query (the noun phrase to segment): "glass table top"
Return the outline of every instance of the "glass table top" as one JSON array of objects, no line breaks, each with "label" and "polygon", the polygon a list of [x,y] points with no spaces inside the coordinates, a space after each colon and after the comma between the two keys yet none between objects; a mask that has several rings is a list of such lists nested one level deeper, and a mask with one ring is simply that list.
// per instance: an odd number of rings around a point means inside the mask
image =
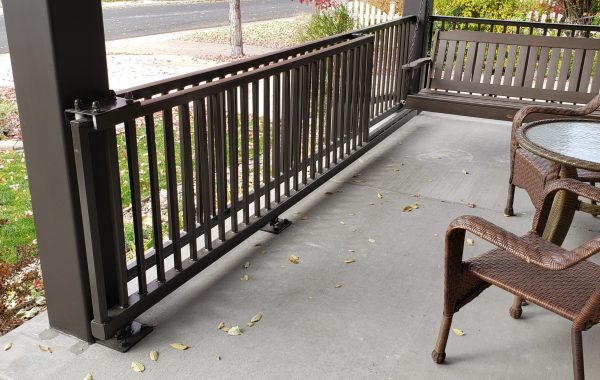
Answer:
[{"label": "glass table top", "polygon": [[593,163],[600,163],[600,122],[573,120],[557,120],[555,121],[547,121],[536,123],[526,126],[523,132],[524,137],[534,144],[543,149],[572,159],[586,161]]}]

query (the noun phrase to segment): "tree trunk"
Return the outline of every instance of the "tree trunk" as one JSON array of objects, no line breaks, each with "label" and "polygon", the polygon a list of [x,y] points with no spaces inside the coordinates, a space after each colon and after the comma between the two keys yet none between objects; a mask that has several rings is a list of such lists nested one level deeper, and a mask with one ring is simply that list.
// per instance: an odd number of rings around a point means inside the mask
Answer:
[{"label": "tree trunk", "polygon": [[243,55],[242,29],[241,28],[241,19],[240,0],[229,0],[229,16],[230,30],[231,52],[231,56],[239,56]]}]

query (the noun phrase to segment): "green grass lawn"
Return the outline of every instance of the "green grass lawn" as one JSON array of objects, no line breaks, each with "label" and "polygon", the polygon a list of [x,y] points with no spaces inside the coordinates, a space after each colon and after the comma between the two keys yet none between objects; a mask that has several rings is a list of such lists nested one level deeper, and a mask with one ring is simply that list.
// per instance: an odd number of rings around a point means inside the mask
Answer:
[{"label": "green grass lawn", "polygon": [[28,252],[36,250],[24,249],[35,245],[35,230],[26,171],[23,152],[0,152],[0,261],[14,263],[18,248]]}]

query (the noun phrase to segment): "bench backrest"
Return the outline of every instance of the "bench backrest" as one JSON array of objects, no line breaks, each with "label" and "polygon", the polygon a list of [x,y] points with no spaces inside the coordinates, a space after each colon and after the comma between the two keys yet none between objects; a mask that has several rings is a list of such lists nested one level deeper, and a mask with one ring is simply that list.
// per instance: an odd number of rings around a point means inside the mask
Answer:
[{"label": "bench backrest", "polygon": [[584,104],[593,98],[600,91],[600,39],[589,38],[538,36],[456,30],[436,32],[433,49],[433,66],[428,84],[429,88],[487,95],[495,95],[515,98]]}]

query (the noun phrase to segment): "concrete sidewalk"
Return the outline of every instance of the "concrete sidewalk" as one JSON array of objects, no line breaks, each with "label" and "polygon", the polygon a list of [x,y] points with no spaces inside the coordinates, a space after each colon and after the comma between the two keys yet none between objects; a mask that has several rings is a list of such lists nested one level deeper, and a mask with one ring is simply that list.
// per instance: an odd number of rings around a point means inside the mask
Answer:
[{"label": "concrete sidewalk", "polygon": [[[521,235],[529,229],[533,210],[523,191],[518,191],[515,210],[523,214],[510,218],[502,217],[508,173],[509,123],[425,113],[419,116],[284,215],[295,223],[279,237],[259,232],[139,318],[157,326],[154,331],[125,355],[96,344],[90,345],[48,330],[46,314],[37,317],[0,339],[0,347],[12,341],[12,350],[0,352],[0,379],[83,379],[88,371],[96,379],[402,379],[571,379],[570,323],[535,306],[526,306],[522,320],[512,320],[507,313],[513,296],[492,287],[456,315],[453,326],[464,330],[465,336],[450,335],[446,365],[434,365],[430,358],[441,317],[444,233],[449,221],[462,214],[477,214]],[[592,359],[600,355],[600,327],[584,333],[586,372],[590,379],[600,377],[600,362]],[[588,215],[577,215],[566,245],[571,246],[600,233],[598,221]],[[231,337],[216,328],[221,320],[229,326],[240,325],[245,334]],[[490,247],[476,238],[474,247],[466,247],[466,256],[476,255]],[[130,368],[132,360],[144,363],[147,369],[141,375]],[[177,351],[168,346],[175,341],[192,346],[187,351]],[[252,316],[260,312],[264,318],[253,327],[245,327]],[[405,205],[417,202],[420,208],[408,213],[401,212]],[[157,363],[148,359],[150,349],[161,353]],[[292,254],[300,256],[300,263],[294,266],[287,258]],[[52,347],[52,354],[39,350],[38,344]],[[244,274],[249,274],[249,281],[239,281]],[[248,269],[242,269],[245,261],[252,263]],[[466,203],[475,203],[477,208],[469,208]],[[343,263],[351,257],[355,263]]]}]

